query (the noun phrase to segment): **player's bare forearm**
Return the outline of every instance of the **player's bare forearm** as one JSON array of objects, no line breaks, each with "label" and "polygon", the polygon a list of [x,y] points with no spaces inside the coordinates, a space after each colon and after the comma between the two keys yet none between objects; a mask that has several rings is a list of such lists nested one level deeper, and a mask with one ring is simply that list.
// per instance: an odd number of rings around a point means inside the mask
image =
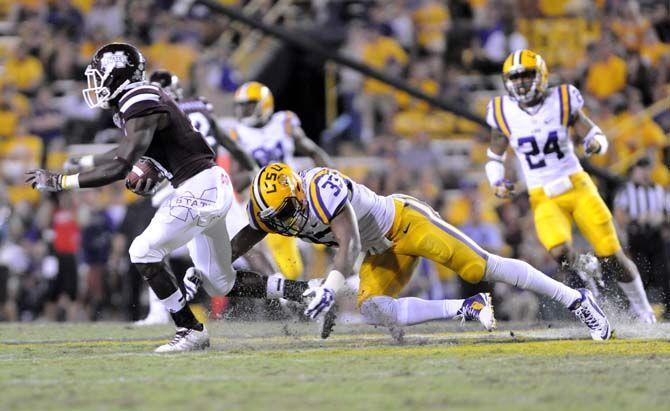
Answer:
[{"label": "player's bare forearm", "polygon": [[573,128],[575,132],[573,134],[575,141],[582,143],[587,157],[593,154],[603,155],[608,151],[609,143],[606,137],[600,128],[580,109],[576,113],[572,121]]},{"label": "player's bare forearm", "polygon": [[255,160],[242,148],[238,142],[233,139],[226,133],[220,130],[217,134],[217,140],[245,170],[250,171],[255,175],[258,170],[258,166]]},{"label": "player's bare forearm", "polygon": [[117,156],[117,152],[118,146],[104,153],[93,155],[93,162],[94,166],[96,166],[104,164],[113,161],[116,156]]},{"label": "player's bare forearm", "polygon": [[279,272],[279,269],[273,260],[269,256],[268,250],[264,247],[264,243],[261,242],[247,252],[245,256],[251,268],[256,271],[266,274],[270,274]]},{"label": "player's bare forearm", "polygon": [[245,254],[265,237],[267,233],[255,229],[249,225],[247,225],[239,231],[231,241],[231,261],[233,262]]},{"label": "player's bare forearm", "polygon": [[159,113],[131,119],[126,122],[124,136],[115,151],[115,155],[114,159],[90,170],[79,174],[79,186],[83,188],[104,186],[118,180],[123,179],[130,170],[132,166],[147,150],[153,138],[155,132],[163,118],[164,114]]},{"label": "player's bare forearm", "polygon": [[596,125],[580,108],[575,115],[573,121],[573,126],[575,139],[580,143],[583,139],[593,127],[596,127]]},{"label": "player's bare forearm", "polygon": [[357,258],[361,251],[361,242],[356,217],[351,205],[347,203],[342,211],[332,220],[330,228],[334,235],[339,246],[333,260],[333,269],[338,271],[345,276],[349,276],[353,274],[354,265]]},{"label": "player's bare forearm", "polygon": [[323,167],[333,168],[334,165],[332,160],[326,152],[313,141],[308,138],[300,127],[295,128],[294,135],[293,135],[296,147],[296,152],[307,155],[313,160],[316,166]]},{"label": "player's bare forearm", "polygon": [[491,134],[490,141],[490,145],[489,147],[492,152],[501,157],[506,151],[509,145],[509,141],[507,137],[502,133],[496,129],[492,129]]}]

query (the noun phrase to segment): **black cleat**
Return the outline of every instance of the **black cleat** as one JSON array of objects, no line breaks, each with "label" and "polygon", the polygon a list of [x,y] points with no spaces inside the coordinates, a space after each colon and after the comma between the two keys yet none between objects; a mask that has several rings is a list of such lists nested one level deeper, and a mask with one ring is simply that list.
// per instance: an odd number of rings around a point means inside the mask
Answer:
[{"label": "black cleat", "polygon": [[321,339],[327,339],[333,331],[337,317],[338,306],[335,303],[328,312],[325,313],[323,320],[321,332]]}]

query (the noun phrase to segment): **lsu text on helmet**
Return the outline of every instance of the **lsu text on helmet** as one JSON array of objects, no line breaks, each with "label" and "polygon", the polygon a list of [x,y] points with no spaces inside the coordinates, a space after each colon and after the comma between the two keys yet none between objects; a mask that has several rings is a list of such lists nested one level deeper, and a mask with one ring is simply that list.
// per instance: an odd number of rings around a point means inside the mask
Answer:
[{"label": "lsu text on helmet", "polygon": [[275,232],[285,235],[297,235],[302,229],[307,221],[307,200],[300,176],[287,165],[282,163],[272,163],[262,168],[254,180],[250,188],[250,207],[257,220]]}]

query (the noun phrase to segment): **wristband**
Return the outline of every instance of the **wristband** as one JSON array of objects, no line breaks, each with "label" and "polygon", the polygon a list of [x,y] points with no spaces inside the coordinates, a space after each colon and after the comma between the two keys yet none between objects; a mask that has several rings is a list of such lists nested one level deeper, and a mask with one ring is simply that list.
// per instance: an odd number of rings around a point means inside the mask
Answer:
[{"label": "wristband", "polygon": [[345,278],[343,274],[337,270],[332,270],[328,275],[325,281],[322,285],[322,287],[331,289],[336,292],[343,286],[345,282]]},{"label": "wristband", "polygon": [[603,154],[607,152],[609,145],[608,141],[606,137],[598,126],[593,126],[584,138],[583,143],[586,147],[590,141],[593,140],[597,141],[599,143],[600,147],[599,151],[594,154]]},{"label": "wristband", "polygon": [[63,175],[61,181],[61,186],[63,190],[68,190],[77,189],[80,187],[79,184],[79,174],[76,174],[72,175]]}]

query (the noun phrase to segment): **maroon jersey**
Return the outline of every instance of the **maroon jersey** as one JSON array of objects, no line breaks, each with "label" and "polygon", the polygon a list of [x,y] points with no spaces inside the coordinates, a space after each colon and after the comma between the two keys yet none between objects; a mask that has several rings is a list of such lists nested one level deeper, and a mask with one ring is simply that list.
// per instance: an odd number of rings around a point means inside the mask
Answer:
[{"label": "maroon jersey", "polygon": [[174,187],[178,187],[184,181],[204,170],[214,166],[214,153],[199,132],[195,130],[186,114],[178,107],[174,100],[165,93],[158,87],[148,84],[137,87],[126,92],[119,102],[118,116],[122,126],[130,119],[158,113],[165,113],[169,120],[165,126],[155,131],[152,141],[144,155],[154,160],[161,168]]}]

